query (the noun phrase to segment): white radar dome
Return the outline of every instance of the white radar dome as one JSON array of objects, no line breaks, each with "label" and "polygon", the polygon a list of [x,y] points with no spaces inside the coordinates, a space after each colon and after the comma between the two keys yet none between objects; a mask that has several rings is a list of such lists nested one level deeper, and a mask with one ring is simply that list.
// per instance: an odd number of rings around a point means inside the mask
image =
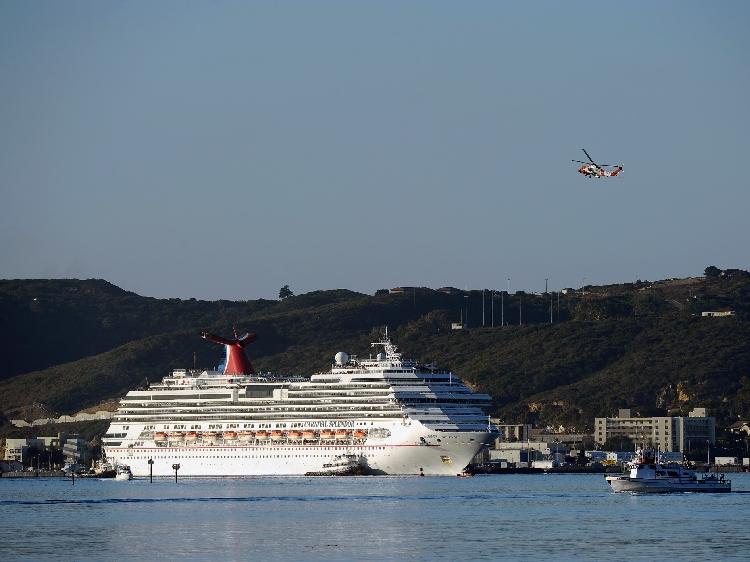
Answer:
[{"label": "white radar dome", "polygon": [[381,352],[377,354],[377,360],[380,361],[384,361],[386,358],[386,354],[382,352]]},{"label": "white radar dome", "polygon": [[349,356],[347,353],[343,352],[338,352],[335,356],[335,363],[338,365],[343,365],[347,364],[349,360]]}]

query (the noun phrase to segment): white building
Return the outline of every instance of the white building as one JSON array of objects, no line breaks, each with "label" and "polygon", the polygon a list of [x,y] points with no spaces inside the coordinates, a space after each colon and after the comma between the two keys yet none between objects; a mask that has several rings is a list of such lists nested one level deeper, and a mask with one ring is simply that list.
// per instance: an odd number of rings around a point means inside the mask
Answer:
[{"label": "white building", "polygon": [[595,430],[594,437],[596,443],[603,444],[609,440],[615,440],[619,437],[627,438],[638,444],[656,448],[662,451],[687,453],[691,448],[703,448],[706,443],[715,444],[715,418],[706,416],[706,408],[694,408],[687,417],[633,417],[629,409],[620,409],[616,418],[595,418]]}]

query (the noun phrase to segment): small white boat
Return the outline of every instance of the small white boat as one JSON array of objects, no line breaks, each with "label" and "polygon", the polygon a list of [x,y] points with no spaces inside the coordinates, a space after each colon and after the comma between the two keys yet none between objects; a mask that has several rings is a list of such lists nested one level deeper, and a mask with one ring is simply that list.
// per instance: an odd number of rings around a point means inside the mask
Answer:
[{"label": "small white boat", "polygon": [[123,481],[132,480],[133,476],[129,466],[125,465],[117,465],[115,479]]},{"label": "small white boat", "polygon": [[724,475],[704,474],[699,477],[696,471],[677,463],[660,464],[653,456],[641,451],[635,461],[629,465],[630,469],[628,475],[616,476],[607,476],[606,480],[614,492],[659,493],[682,492],[706,492],[715,493],[731,491],[731,481],[725,480]]}]

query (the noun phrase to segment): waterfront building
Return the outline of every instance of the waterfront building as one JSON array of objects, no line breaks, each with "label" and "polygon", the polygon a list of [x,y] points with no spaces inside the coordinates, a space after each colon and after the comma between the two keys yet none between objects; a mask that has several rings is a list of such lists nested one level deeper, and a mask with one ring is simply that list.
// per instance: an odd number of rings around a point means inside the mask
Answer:
[{"label": "waterfront building", "polygon": [[532,435],[532,424],[502,424],[499,419],[491,419],[491,423],[499,430],[500,434],[498,438],[498,443],[505,442],[514,442],[521,441],[525,442],[531,439]]},{"label": "waterfront building", "polygon": [[716,456],[714,459],[714,464],[717,466],[736,466],[740,465],[741,460],[737,457],[721,456]]},{"label": "waterfront building", "polygon": [[706,408],[694,408],[687,417],[640,417],[632,416],[630,409],[620,409],[617,416],[612,418],[595,418],[595,442],[600,445],[610,440],[615,440],[619,438],[626,438],[643,445],[656,448],[662,451],[686,453],[692,448],[699,448],[704,447],[706,443],[715,444],[715,418],[707,416]]},{"label": "waterfront building", "polygon": [[521,464],[533,461],[542,460],[553,460],[559,463],[564,461],[565,456],[569,454],[570,450],[562,444],[558,442],[538,441],[529,441],[523,442],[519,441],[515,442],[496,443],[495,448],[488,451],[490,461],[505,461],[509,463]]},{"label": "waterfront building", "polygon": [[66,462],[74,463],[90,459],[90,450],[86,441],[76,435],[71,435],[64,433],[60,433],[56,436],[46,436],[23,438],[6,438],[4,460],[29,463],[29,453],[33,450],[50,452],[55,449],[62,451]]},{"label": "waterfront building", "polygon": [[29,449],[35,448],[43,451],[46,447],[44,440],[39,438],[6,438],[5,445],[5,450],[4,461],[11,461],[24,462],[27,457]]}]

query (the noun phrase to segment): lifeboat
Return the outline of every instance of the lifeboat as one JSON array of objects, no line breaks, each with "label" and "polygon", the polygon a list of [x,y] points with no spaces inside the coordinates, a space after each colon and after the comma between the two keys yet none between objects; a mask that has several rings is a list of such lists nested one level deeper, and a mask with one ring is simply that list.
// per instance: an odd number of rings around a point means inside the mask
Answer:
[{"label": "lifeboat", "polygon": [[154,441],[158,442],[167,440],[167,434],[164,432],[156,432],[154,435]]},{"label": "lifeboat", "polygon": [[284,438],[284,434],[285,433],[280,430],[273,430],[271,433],[271,439],[274,440],[280,440]]},{"label": "lifeboat", "polygon": [[236,431],[227,431],[225,432],[224,433],[224,438],[228,440],[236,440],[238,435]]},{"label": "lifeboat", "polygon": [[259,431],[255,433],[255,438],[259,440],[267,440],[268,438],[268,432],[264,430]]},{"label": "lifeboat", "polygon": [[170,433],[169,434],[169,440],[174,441],[180,441],[184,440],[185,436],[184,433],[180,432],[172,432]]},{"label": "lifeboat", "polygon": [[355,430],[353,433],[353,437],[356,439],[365,439],[367,435],[367,434],[366,430],[364,430],[358,429],[360,430]]},{"label": "lifeboat", "polygon": [[195,441],[197,438],[197,434],[195,431],[191,431],[186,433],[186,440],[189,441]]},{"label": "lifeboat", "polygon": [[238,434],[240,442],[241,441],[246,442],[252,440],[254,436],[254,432],[250,431],[240,431]]},{"label": "lifeboat", "polygon": [[217,433],[212,431],[211,432],[207,432],[203,433],[203,439],[207,441],[214,441],[217,437]]},{"label": "lifeboat", "polygon": [[311,430],[303,430],[302,435],[303,439],[309,440],[313,440],[317,439],[317,434],[315,431]]},{"label": "lifeboat", "polygon": [[335,435],[333,431],[329,429],[328,429],[321,431],[321,438],[327,440],[335,439]]},{"label": "lifeboat", "polygon": [[302,432],[294,430],[288,433],[288,438],[291,440],[298,440],[302,438]]},{"label": "lifeboat", "polygon": [[343,429],[339,429],[335,431],[335,435],[336,439],[346,439],[350,437],[350,433],[347,430]]}]

